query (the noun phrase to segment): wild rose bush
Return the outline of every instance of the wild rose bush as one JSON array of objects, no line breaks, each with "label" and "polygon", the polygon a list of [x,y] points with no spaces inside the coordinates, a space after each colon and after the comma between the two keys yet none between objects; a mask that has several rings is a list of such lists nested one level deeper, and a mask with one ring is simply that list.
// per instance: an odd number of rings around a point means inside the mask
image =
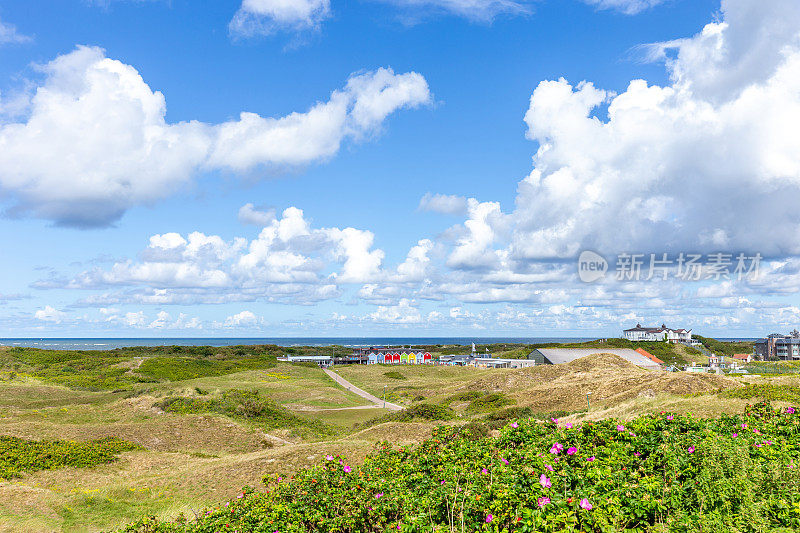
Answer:
[{"label": "wild rose bush", "polygon": [[126,531],[254,531],[277,532],[334,531],[343,532],[522,531],[704,531],[800,531],[800,416],[793,408],[776,410],[766,403],[748,407],[744,414],[704,420],[672,413],[643,416],[631,421],[608,420],[578,424],[517,420],[503,427],[497,438],[476,438],[462,428],[439,427],[430,439],[413,448],[396,449],[387,444],[382,445],[360,466],[352,466],[342,457],[327,456],[318,466],[303,471],[290,479],[266,478],[267,492],[244,491],[236,500],[204,512],[196,522],[166,523],[147,517]]}]

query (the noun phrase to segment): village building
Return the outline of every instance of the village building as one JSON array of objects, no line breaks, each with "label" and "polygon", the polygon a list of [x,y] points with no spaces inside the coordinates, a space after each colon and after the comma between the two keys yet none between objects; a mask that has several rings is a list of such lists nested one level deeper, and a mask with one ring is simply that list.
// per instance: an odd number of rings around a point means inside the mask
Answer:
[{"label": "village building", "polygon": [[624,338],[631,341],[655,341],[692,344],[692,339],[691,330],[681,329],[672,329],[663,324],[659,327],[645,327],[637,323],[635,327],[623,331]]},{"label": "village building", "polygon": [[800,360],[800,334],[795,330],[787,335],[774,333],[769,335],[765,338],[757,340],[754,344],[754,356],[756,360],[768,361],[791,360]]},{"label": "village building", "polygon": [[533,360],[538,364],[565,364],[587,356],[605,354],[612,354],[620,357],[637,366],[651,370],[661,370],[661,364],[632,349],[598,348],[541,348],[533,350],[527,358]]}]

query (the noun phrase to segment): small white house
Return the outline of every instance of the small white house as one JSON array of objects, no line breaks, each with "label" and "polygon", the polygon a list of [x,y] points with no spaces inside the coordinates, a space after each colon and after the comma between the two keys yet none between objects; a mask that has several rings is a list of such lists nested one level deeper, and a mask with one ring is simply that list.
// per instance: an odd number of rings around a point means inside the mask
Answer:
[{"label": "small white house", "polygon": [[665,324],[660,327],[645,327],[637,323],[635,327],[623,331],[624,338],[631,341],[655,341],[670,342],[674,343],[679,342],[692,343],[691,330],[667,328]]}]

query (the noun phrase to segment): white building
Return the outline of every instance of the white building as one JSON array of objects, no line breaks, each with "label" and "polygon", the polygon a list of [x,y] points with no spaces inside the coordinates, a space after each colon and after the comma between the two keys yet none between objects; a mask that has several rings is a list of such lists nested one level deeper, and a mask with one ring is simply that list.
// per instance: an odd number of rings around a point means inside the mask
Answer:
[{"label": "white building", "polygon": [[660,327],[644,327],[637,323],[636,327],[628,329],[623,331],[624,338],[631,341],[654,341],[677,342],[692,343],[691,330],[667,328],[665,324]]}]

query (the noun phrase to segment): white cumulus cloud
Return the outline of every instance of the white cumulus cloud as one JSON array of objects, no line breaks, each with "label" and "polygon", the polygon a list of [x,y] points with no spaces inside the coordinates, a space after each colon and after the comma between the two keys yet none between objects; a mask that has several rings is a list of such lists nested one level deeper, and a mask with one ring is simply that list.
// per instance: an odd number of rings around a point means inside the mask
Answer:
[{"label": "white cumulus cloud", "polygon": [[[800,253],[800,213],[790,200],[800,192],[800,6],[792,0],[777,0],[766,6],[753,0],[729,0],[722,3],[722,20],[711,24],[694,37],[673,42],[670,46],[678,55],[666,63],[673,81],[665,87],[634,79],[620,95],[604,91],[585,81],[574,86],[564,79],[542,82],[534,91],[527,114],[528,136],[539,144],[531,174],[520,183],[513,217],[514,233],[510,255],[523,260],[574,256],[580,249],[596,249],[610,254],[622,251],[744,250],[776,255]],[[608,106],[607,119],[594,115],[603,104]]]},{"label": "white cumulus cloud", "polygon": [[302,166],[332,157],[346,138],[360,140],[378,132],[385,118],[395,110],[427,104],[431,98],[425,78],[414,72],[396,74],[390,69],[381,69],[352,76],[344,89],[333,91],[328,101],[317,103],[306,112],[273,119],[244,111],[237,120],[215,125],[194,121],[169,123],[165,120],[166,106],[164,95],[151,89],[133,67],[106,57],[100,48],[81,46],[41,67],[46,79],[32,95],[28,116],[21,122],[0,122],[0,188],[17,203],[12,210],[72,226],[104,226],[118,219],[128,208],[157,201],[191,183],[196,173],[221,169],[240,173],[264,166],[278,169]]}]

